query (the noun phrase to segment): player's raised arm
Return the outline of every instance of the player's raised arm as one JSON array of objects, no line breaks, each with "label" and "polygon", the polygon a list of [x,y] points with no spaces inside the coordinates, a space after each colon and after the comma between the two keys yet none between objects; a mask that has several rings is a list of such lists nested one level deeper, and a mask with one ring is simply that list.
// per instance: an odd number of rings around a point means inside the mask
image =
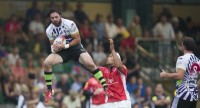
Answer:
[{"label": "player's raised arm", "polygon": [[123,64],[121,60],[119,54],[118,56],[118,52],[117,54],[114,48],[114,43],[112,39],[109,39],[110,43],[110,50],[113,56],[114,64],[120,71],[121,72],[123,72],[124,74],[128,74],[126,73],[128,72],[125,73],[124,73],[124,72],[126,69],[126,68]]}]

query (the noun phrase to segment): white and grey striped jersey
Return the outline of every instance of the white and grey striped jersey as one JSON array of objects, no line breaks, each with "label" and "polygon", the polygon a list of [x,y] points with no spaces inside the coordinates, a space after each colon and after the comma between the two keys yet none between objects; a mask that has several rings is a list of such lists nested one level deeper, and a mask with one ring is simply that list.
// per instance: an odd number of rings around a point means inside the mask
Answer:
[{"label": "white and grey striped jersey", "polygon": [[[53,40],[58,37],[60,36],[64,36],[66,40],[66,44],[70,43],[73,39],[71,36],[72,35],[78,33],[79,31],[75,23],[71,20],[66,19],[62,18],[61,19],[61,23],[59,27],[58,25],[58,27],[51,23],[46,30],[46,34],[49,39],[49,40]],[[79,49],[83,48],[82,44],[80,43],[67,49],[65,50],[72,50]]]},{"label": "white and grey striped jersey", "polygon": [[53,40],[58,37],[61,36],[65,36],[68,44],[72,39],[70,35],[74,34],[78,32],[79,32],[77,27],[75,23],[72,21],[67,19],[61,18],[62,22],[61,23],[59,27],[58,25],[58,27],[51,23],[46,30],[47,38],[48,36],[49,40]]},{"label": "white and grey striped jersey", "polygon": [[176,69],[180,68],[184,70],[185,70],[185,74],[183,79],[182,80],[178,80],[176,83],[176,97],[182,98],[183,100],[196,101],[198,100],[198,96],[197,81],[198,73],[199,73],[198,71],[200,70],[197,70],[197,66],[199,66],[200,64],[199,65],[199,60],[194,54],[190,53],[187,53],[182,56],[178,57],[176,65]]}]

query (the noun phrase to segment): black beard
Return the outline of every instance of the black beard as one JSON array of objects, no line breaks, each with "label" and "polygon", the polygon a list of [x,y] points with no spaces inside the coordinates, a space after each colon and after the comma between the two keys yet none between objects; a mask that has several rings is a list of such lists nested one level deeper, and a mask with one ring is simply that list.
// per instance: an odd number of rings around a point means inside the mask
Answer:
[{"label": "black beard", "polygon": [[61,24],[61,20],[57,23],[52,23],[57,27],[59,27]]}]

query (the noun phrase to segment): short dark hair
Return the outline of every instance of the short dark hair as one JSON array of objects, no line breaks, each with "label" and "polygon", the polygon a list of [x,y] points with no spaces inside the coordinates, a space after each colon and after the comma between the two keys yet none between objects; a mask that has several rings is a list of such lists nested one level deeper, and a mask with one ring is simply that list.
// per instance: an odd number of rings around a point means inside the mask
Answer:
[{"label": "short dark hair", "polygon": [[190,51],[194,51],[194,50],[196,46],[194,39],[190,37],[185,37],[183,40],[183,46],[185,46],[186,50]]},{"label": "short dark hair", "polygon": [[51,13],[54,13],[55,12],[59,14],[60,16],[61,14],[61,12],[57,9],[51,8],[53,9],[49,9],[47,12],[46,16],[49,17],[50,17]]}]

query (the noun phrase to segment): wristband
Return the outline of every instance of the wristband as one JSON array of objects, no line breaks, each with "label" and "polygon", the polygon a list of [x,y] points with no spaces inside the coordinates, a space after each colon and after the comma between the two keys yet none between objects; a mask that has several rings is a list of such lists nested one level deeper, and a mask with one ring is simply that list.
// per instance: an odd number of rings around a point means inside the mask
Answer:
[{"label": "wristband", "polygon": [[69,44],[67,44],[63,47],[66,49],[70,47]]},{"label": "wristband", "polygon": [[51,52],[54,53],[55,53],[54,49],[53,48],[53,44],[51,47]]}]

